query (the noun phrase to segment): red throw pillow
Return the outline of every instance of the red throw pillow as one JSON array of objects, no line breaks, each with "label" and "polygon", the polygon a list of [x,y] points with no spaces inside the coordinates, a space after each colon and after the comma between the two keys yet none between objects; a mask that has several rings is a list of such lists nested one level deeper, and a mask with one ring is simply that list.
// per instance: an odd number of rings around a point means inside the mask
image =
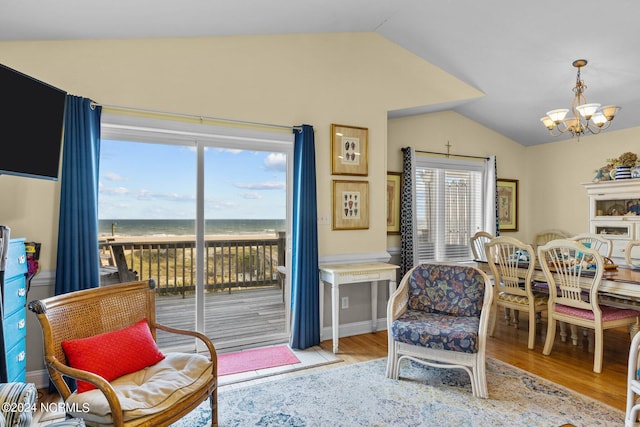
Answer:
[{"label": "red throw pillow", "polygon": [[[146,318],[129,327],[114,331],[76,340],[63,341],[62,346],[70,366],[97,374],[110,381],[126,374],[135,372],[163,360],[165,356],[160,352],[152,336],[146,320]],[[81,393],[95,388],[93,384],[82,381],[77,381],[77,392]]]}]

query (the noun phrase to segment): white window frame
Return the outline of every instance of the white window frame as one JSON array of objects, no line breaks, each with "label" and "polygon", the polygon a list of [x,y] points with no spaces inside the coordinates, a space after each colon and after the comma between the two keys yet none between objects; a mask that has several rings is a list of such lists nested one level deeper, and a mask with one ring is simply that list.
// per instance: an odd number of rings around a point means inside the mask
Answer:
[{"label": "white window frame", "polygon": [[[124,114],[103,112],[101,116],[101,138],[107,140],[122,140],[126,141],[191,146],[197,149],[196,196],[196,248],[204,248],[204,197],[204,149],[209,147],[278,152],[285,153],[288,159],[286,174],[287,187],[286,204],[286,268],[285,299],[286,319],[290,319],[290,288],[289,283],[291,263],[293,189],[293,159],[294,137],[292,130],[279,129],[268,130],[263,126],[257,126],[237,124],[228,126],[209,124],[205,122],[196,122],[177,116],[175,120],[144,117]],[[197,250],[196,271],[196,329],[204,332],[204,251]],[[290,335],[290,325],[287,321],[286,334]]]},{"label": "white window frame", "polygon": [[[479,193],[470,215],[474,217],[471,227],[466,230],[470,237],[477,231],[485,229],[488,222],[487,213],[492,209],[487,209],[489,198],[495,198],[495,193],[493,196],[486,190],[488,177],[493,175],[489,169],[492,164],[481,159],[475,160],[440,158],[421,155],[416,155],[414,163],[413,191],[413,210],[414,214],[413,229],[413,239],[414,245],[413,250],[415,264],[426,262],[467,261],[473,258],[468,238],[464,242],[467,251],[456,257],[448,257],[445,250],[446,238],[446,232],[444,228],[445,220],[443,214],[447,211],[436,207],[436,214],[428,219],[436,222],[432,227],[435,233],[433,240],[434,246],[431,257],[425,257],[425,249],[421,247],[425,240],[419,236],[419,224],[427,221],[427,213],[421,214],[417,201],[425,198],[418,195],[417,190],[418,174],[425,169],[431,169],[436,171],[436,178],[437,186],[434,198],[438,204],[444,203],[445,196],[444,183],[444,174],[445,170],[454,171],[460,171],[475,172],[480,174],[475,183],[476,188]],[[495,205],[495,201],[491,204]]]}]

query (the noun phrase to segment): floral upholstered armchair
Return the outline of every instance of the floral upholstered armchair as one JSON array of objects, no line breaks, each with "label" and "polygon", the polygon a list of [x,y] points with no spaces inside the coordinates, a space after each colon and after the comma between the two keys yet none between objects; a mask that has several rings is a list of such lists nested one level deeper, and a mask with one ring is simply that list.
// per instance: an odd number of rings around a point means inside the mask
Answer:
[{"label": "floral upholstered armchair", "polygon": [[488,323],[492,299],[491,281],[484,272],[474,267],[460,264],[421,264],[408,271],[403,278],[398,288],[390,297],[387,308],[388,346],[387,377],[395,379],[399,378],[400,363],[404,358],[430,366],[440,368],[455,368],[465,370],[470,376],[473,396],[488,398],[488,393],[485,370],[485,353]]}]

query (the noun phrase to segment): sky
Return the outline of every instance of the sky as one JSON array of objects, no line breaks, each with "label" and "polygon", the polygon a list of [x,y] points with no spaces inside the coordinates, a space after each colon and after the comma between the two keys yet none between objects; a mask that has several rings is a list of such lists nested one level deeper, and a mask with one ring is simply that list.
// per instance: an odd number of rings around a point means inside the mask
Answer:
[{"label": "sky", "polygon": [[[194,219],[196,210],[196,148],[192,147],[107,140],[101,140],[99,171],[99,219]],[[286,201],[286,156],[282,153],[276,153],[206,148],[205,153],[205,219],[285,219]]]}]

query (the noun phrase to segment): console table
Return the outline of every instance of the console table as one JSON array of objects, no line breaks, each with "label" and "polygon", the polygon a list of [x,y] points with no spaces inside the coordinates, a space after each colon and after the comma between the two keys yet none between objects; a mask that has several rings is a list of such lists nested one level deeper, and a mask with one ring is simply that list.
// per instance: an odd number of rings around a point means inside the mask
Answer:
[{"label": "console table", "polygon": [[321,338],[322,338],[324,303],[324,283],[331,284],[332,330],[333,350],[334,354],[338,352],[339,327],[339,314],[340,304],[339,289],[341,285],[371,282],[372,331],[376,332],[378,289],[377,285],[379,281],[388,281],[389,285],[389,294],[394,293],[396,286],[396,270],[399,266],[380,262],[372,263],[329,265],[320,266],[319,271],[320,278],[319,285],[320,298],[319,300],[320,318]]}]

